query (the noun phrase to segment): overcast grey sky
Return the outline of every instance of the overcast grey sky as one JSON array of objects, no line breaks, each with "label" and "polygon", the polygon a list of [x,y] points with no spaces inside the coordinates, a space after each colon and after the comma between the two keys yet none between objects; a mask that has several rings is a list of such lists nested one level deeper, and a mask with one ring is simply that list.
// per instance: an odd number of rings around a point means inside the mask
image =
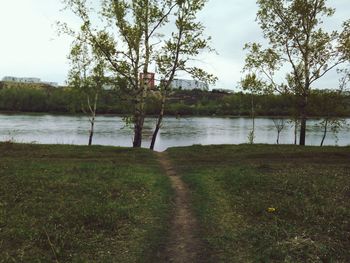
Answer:
[{"label": "overcast grey sky", "polygon": [[[0,79],[5,76],[30,77],[38,77],[45,81],[54,81],[63,84],[66,80],[68,69],[67,55],[71,41],[68,37],[56,36],[55,21],[65,21],[69,24],[77,23],[77,19],[67,13],[60,12],[62,5],[59,0],[0,0],[0,33],[1,37],[0,48]],[[207,54],[202,56],[200,65],[218,77],[216,88],[234,89],[240,79],[245,55],[242,49],[245,42],[262,41],[262,34],[255,19],[257,9],[256,0],[210,0],[198,18],[203,22],[207,29],[206,34],[212,36],[212,45],[219,54]],[[339,29],[342,22],[350,17],[350,0],[329,0],[327,4],[337,9],[336,14],[330,19],[326,21],[325,26],[329,29]],[[320,88],[334,87],[338,82],[338,75],[334,71],[316,85]]]}]

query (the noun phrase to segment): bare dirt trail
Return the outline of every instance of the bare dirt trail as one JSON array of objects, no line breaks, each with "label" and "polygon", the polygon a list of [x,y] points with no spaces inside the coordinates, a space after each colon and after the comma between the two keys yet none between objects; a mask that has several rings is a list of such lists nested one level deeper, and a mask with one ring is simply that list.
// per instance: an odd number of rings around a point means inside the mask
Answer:
[{"label": "bare dirt trail", "polygon": [[171,223],[170,236],[166,245],[165,246],[165,250],[160,258],[162,262],[173,262],[177,263],[184,262],[203,262],[203,251],[204,247],[200,239],[196,236],[198,232],[198,227],[197,222],[190,207],[189,189],[184,183],[181,178],[174,169],[166,153],[162,152],[163,153],[157,153],[158,159],[166,172],[166,175],[170,178],[175,194],[175,209]]}]

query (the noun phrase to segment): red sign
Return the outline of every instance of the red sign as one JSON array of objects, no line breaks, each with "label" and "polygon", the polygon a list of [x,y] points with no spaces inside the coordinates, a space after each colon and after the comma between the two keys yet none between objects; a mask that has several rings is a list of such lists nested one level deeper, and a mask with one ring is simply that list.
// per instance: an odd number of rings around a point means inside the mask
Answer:
[{"label": "red sign", "polygon": [[149,73],[143,74],[145,73],[140,73],[140,81],[144,81],[144,82],[148,87],[149,89],[153,89],[155,85],[155,73]]}]

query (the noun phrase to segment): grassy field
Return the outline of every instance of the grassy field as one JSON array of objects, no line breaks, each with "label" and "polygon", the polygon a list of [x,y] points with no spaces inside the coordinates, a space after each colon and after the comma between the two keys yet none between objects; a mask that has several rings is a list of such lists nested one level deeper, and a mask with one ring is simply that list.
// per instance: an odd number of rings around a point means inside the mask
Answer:
[{"label": "grassy field", "polygon": [[252,145],[242,145],[238,146],[198,146],[168,149],[168,153],[177,169],[191,189],[193,206],[201,227],[201,235],[208,246],[208,262],[350,262],[350,148],[321,147],[308,147]]},{"label": "grassy field", "polygon": [[110,147],[98,147],[29,145],[0,143],[0,262],[154,262],[157,252],[166,238],[171,207],[170,202],[173,194],[168,180],[164,175],[152,152],[144,150]]},{"label": "grassy field", "polygon": [[[97,146],[32,145],[5,143],[0,143],[0,262],[158,262],[158,253],[166,242],[173,207],[172,203],[173,193],[169,182],[153,153],[148,150]],[[208,249],[207,262],[350,262],[350,148],[324,147],[304,147],[265,145],[224,146],[199,146],[172,148],[167,151],[177,171],[189,186],[192,193],[192,205],[199,222],[201,236]]]}]

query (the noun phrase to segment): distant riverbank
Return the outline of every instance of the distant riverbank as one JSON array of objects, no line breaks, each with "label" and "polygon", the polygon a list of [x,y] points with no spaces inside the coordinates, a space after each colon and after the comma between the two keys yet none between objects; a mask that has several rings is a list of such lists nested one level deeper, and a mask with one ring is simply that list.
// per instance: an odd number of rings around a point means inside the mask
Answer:
[{"label": "distant riverbank", "polygon": [[[49,86],[43,86],[18,84],[4,85],[0,85],[0,112],[27,112],[59,114],[81,114],[81,99],[71,88],[53,88]],[[251,95],[242,93],[231,93],[214,91],[192,90],[174,90],[169,95],[166,105],[165,114],[171,116],[251,116]],[[295,96],[291,95],[256,95],[254,98],[254,115],[259,116],[295,116],[297,102]],[[119,90],[105,90],[100,94],[97,106],[97,112],[100,114],[114,114],[123,115],[132,114],[133,108],[130,98]],[[328,115],[330,112],[323,107],[325,99],[322,94],[310,95],[308,111],[308,116],[312,117]],[[146,114],[149,116],[158,115],[160,106],[160,97],[158,92],[156,91],[150,93],[146,100]],[[339,102],[345,105],[338,109],[332,108],[331,116],[350,117],[350,95],[339,96]]]}]

